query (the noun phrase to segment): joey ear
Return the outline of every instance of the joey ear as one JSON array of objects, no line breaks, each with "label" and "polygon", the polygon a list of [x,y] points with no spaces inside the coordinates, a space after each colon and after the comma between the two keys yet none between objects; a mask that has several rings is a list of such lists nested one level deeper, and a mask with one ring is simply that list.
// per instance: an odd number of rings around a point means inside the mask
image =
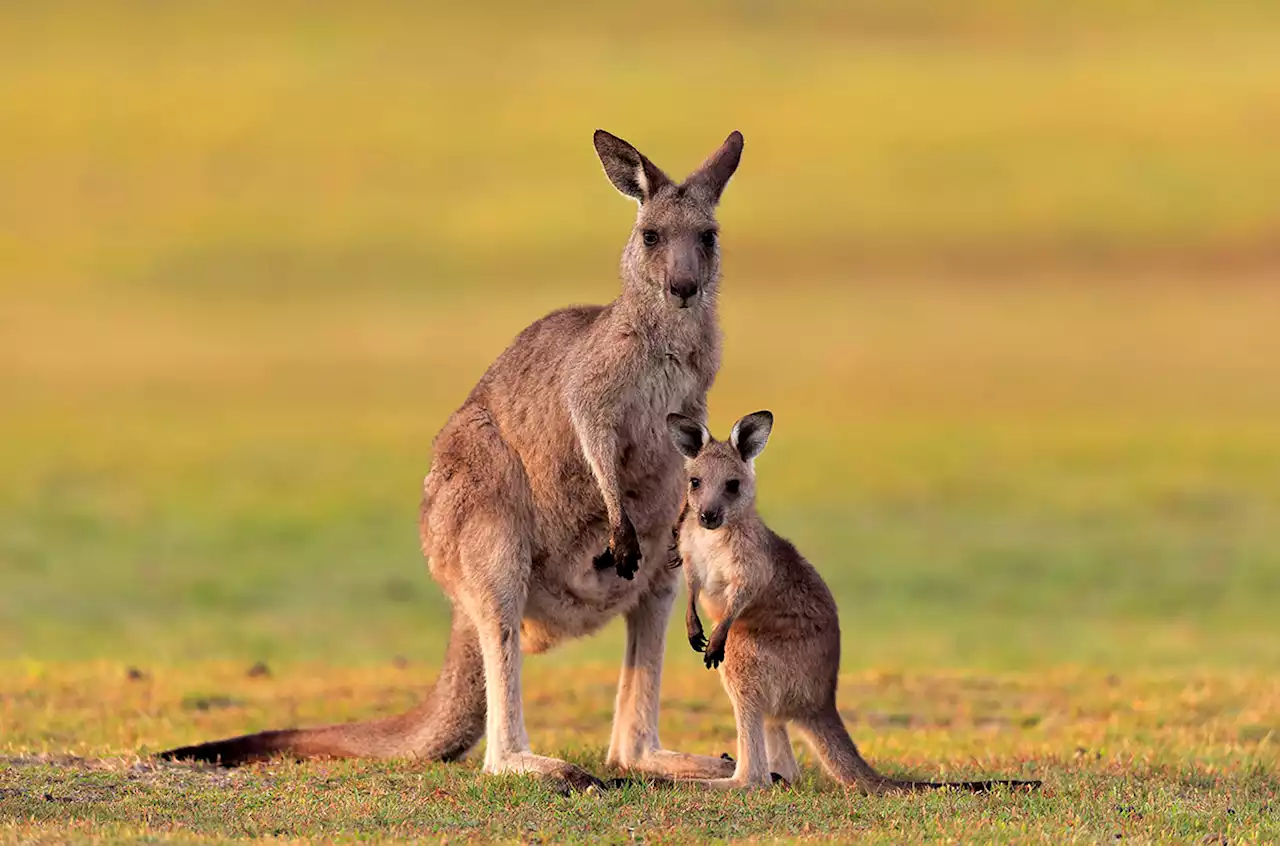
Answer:
[{"label": "joey ear", "polygon": [[763,451],[769,437],[773,423],[773,415],[766,409],[745,416],[735,423],[730,438],[732,445],[744,461],[751,461]]},{"label": "joey ear", "polygon": [[718,203],[725,187],[735,172],[739,164],[744,145],[743,135],[735,129],[718,150],[708,157],[701,167],[688,178],[684,184],[702,189],[709,196],[711,203]]},{"label": "joey ear", "polygon": [[672,413],[667,416],[667,425],[670,436],[678,451],[687,458],[695,458],[710,439],[706,427],[697,421],[677,413]]},{"label": "joey ear", "polygon": [[594,146],[610,181],[620,192],[643,203],[650,199],[663,185],[670,184],[669,178],[655,165],[629,143],[601,129],[596,129],[594,136]]}]

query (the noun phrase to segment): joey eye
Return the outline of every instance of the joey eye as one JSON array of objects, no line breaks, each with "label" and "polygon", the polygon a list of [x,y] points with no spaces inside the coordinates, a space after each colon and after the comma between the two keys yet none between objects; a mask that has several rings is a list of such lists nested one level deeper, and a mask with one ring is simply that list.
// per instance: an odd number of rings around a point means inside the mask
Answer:
[{"label": "joey eye", "polygon": [[696,477],[692,477],[689,481],[690,489],[696,489],[700,487],[701,482],[700,478]]},{"label": "joey eye", "polygon": [[725,484],[725,489],[726,493],[734,495],[739,494],[740,480],[736,479],[730,479]]},{"label": "joey eye", "polygon": [[718,236],[716,230],[706,230],[700,234],[700,239],[703,246],[709,249],[714,248],[716,244]]},{"label": "joey eye", "polygon": [[642,238],[643,244],[647,247],[653,247],[657,245],[659,241],[659,233],[654,230],[644,230],[642,233]]}]

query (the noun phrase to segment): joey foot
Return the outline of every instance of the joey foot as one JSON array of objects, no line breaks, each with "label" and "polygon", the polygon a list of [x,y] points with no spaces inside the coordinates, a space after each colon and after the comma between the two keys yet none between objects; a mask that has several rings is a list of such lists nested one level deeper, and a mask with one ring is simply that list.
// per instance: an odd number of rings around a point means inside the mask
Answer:
[{"label": "joey foot", "polygon": [[592,560],[596,570],[615,568],[618,575],[628,580],[632,580],[639,564],[642,554],[634,527],[627,515],[623,513],[620,525],[613,529],[606,550]]},{"label": "joey foot", "polygon": [[[777,772],[770,772],[771,781],[774,786],[781,785],[782,788],[787,789],[791,788],[791,782]],[[726,752],[720,755],[720,759],[732,763],[737,763],[733,756]]]}]

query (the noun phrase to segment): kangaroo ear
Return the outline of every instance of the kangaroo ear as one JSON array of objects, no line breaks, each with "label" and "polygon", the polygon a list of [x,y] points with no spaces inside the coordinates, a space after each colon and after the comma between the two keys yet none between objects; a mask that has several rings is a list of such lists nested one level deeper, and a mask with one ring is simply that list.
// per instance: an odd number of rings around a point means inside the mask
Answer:
[{"label": "kangaroo ear", "polygon": [[733,427],[730,439],[732,445],[744,461],[751,461],[763,451],[769,437],[773,423],[773,417],[770,411],[762,410],[743,417]]},{"label": "kangaroo ear", "polygon": [[670,183],[669,178],[655,165],[629,143],[601,129],[596,129],[594,136],[594,145],[608,178],[620,192],[644,204],[663,186]]},{"label": "kangaroo ear", "polygon": [[678,413],[672,413],[667,416],[667,425],[670,436],[678,451],[685,457],[690,459],[695,458],[710,439],[709,432],[701,423]]},{"label": "kangaroo ear", "polygon": [[712,203],[718,203],[724,189],[735,172],[739,164],[744,145],[743,135],[735,129],[718,150],[711,155],[686,181],[686,185],[699,188],[704,191]]}]

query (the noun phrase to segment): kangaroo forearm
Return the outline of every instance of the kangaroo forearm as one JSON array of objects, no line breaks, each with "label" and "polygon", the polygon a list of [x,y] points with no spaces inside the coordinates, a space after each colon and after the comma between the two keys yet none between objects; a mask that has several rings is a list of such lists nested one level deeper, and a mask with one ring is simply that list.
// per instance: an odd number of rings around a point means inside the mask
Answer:
[{"label": "kangaroo forearm", "polygon": [[603,498],[610,525],[616,527],[622,522],[622,504],[618,467],[618,448],[616,426],[610,424],[611,415],[597,407],[594,413],[587,413],[580,405],[570,405],[570,418],[582,451]]}]

